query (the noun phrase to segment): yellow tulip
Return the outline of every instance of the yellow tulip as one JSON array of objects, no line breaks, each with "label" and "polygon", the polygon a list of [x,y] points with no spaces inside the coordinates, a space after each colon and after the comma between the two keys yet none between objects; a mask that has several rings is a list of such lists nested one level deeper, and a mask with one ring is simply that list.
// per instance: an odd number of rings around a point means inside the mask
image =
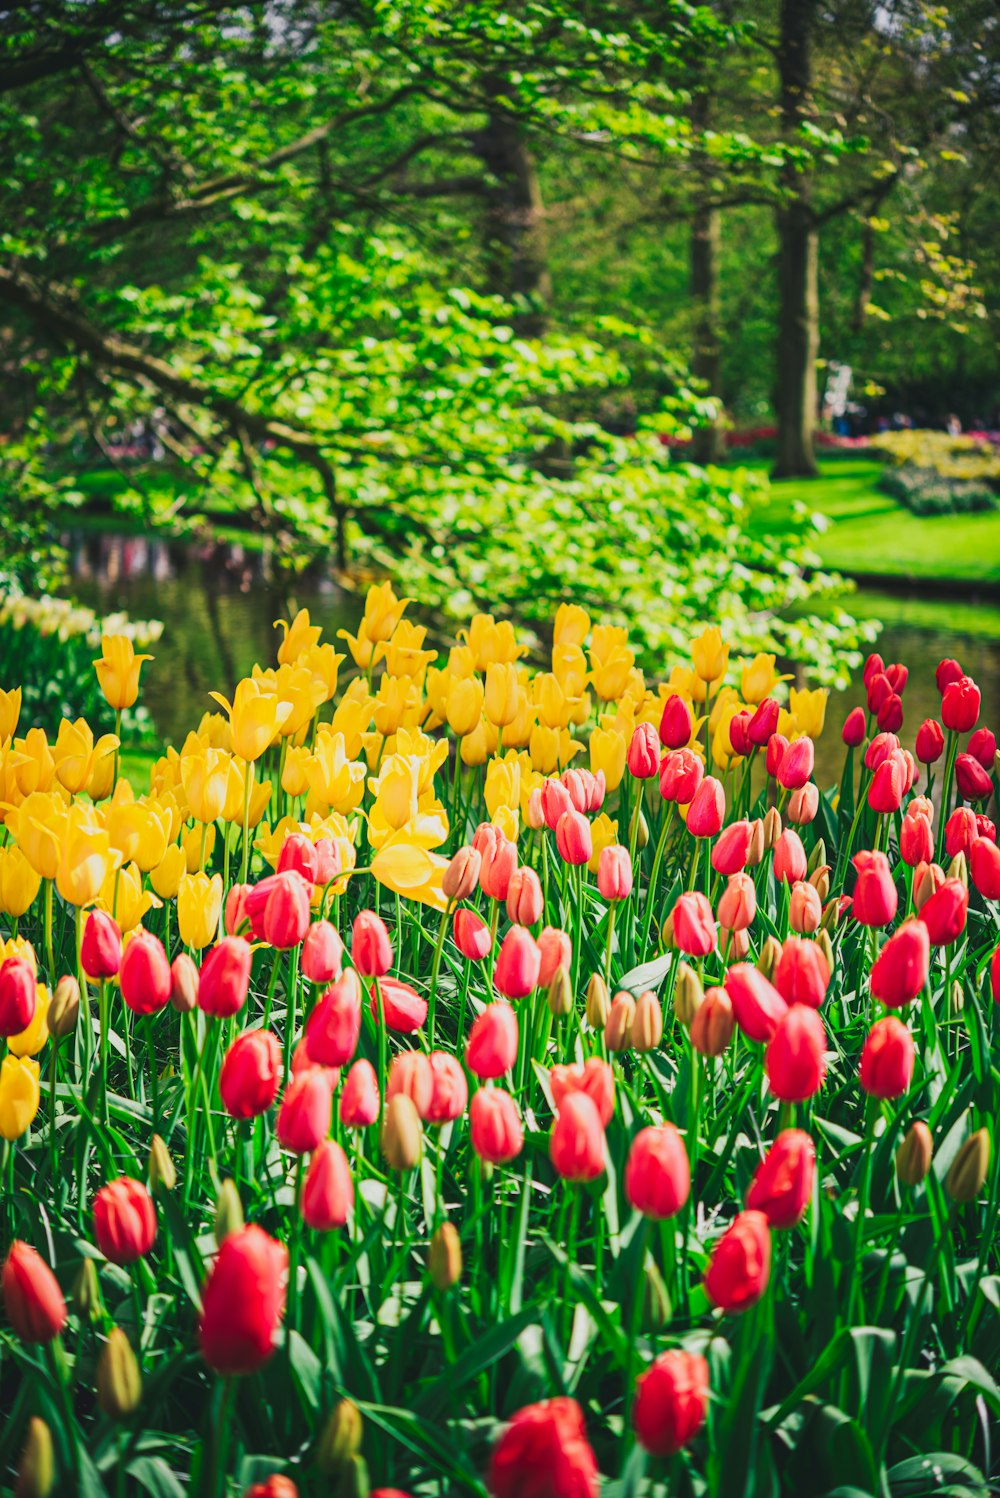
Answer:
[{"label": "yellow tulip", "polygon": [[409,841],[405,831],[396,834],[377,851],[371,860],[371,871],[380,884],[407,899],[426,904],[439,911],[445,911],[448,902],[442,891],[442,877],[449,861],[442,856]]},{"label": "yellow tulip", "polygon": [[582,696],[585,690],[587,678],[587,658],[582,646],[569,642],[553,645],[552,658],[552,673],[559,682],[567,696],[576,699]]},{"label": "yellow tulip", "polygon": [[624,693],[635,659],[634,653],[628,646],[626,629],[609,625],[598,625],[593,628],[590,649],[590,677],[597,695],[605,701],[617,700]]},{"label": "yellow tulip", "polygon": [[308,789],[307,766],[311,758],[310,752],[306,746],[292,746],[287,750],[281,776],[281,788],[287,795],[296,798],[304,795]]},{"label": "yellow tulip", "polygon": [[318,735],[313,753],[304,763],[305,778],[313,798],[322,805],[346,814],[355,809],[364,797],[365,766],[349,756],[344,734],[326,729]]},{"label": "yellow tulip", "polygon": [[187,873],[193,874],[204,867],[211,858],[214,849],[216,837],[216,827],[212,824],[200,824],[184,831],[181,838],[181,846],[184,854]]},{"label": "yellow tulip", "polygon": [[748,704],[755,706],[771,694],[779,683],[791,679],[790,675],[779,674],[776,670],[776,657],[772,654],[757,653],[751,661],[745,663],[741,670],[741,688],[742,696]]},{"label": "yellow tulip", "polygon": [[346,658],[343,653],[338,653],[332,643],[326,643],[319,645],[313,645],[304,650],[298,658],[298,663],[306,668],[310,673],[318,690],[323,691],[321,700],[329,701],[335,696],[338,684],[340,666]]},{"label": "yellow tulip", "polygon": [[512,624],[508,620],[497,623],[492,615],[477,612],[471,620],[467,630],[459,633],[459,638],[465,641],[471,653],[475,671],[485,672],[490,664],[512,664],[524,654],[528,647],[518,645]]},{"label": "yellow tulip", "polygon": [[110,866],[97,898],[97,905],[116,920],[123,933],[131,931],[138,926],[149,909],[158,903],[144,887],[141,871],[135,863],[130,862],[118,869]]},{"label": "yellow tulip", "polygon": [[601,852],[607,847],[613,845],[617,842],[618,821],[611,819],[606,813],[601,812],[591,821],[592,855],[588,863],[588,869],[596,876]]},{"label": "yellow tulip", "polygon": [[182,874],[177,895],[177,914],[179,935],[184,944],[195,949],[202,949],[214,941],[217,933],[222,905],[223,887],[222,877],[218,874],[211,877],[204,873]]},{"label": "yellow tulip", "polygon": [[507,806],[499,806],[495,814],[491,819],[492,823],[497,826],[507,839],[514,842],[518,839],[520,827],[520,819],[518,810]]},{"label": "yellow tulip", "polygon": [[390,639],[377,649],[376,658],[381,654],[387,671],[393,676],[421,677],[427,666],[437,658],[437,651],[422,649],[427,632],[425,628],[403,619],[395,629]]},{"label": "yellow tulip", "polygon": [[520,804],[520,788],[521,768],[517,753],[510,751],[501,758],[492,758],[487,766],[484,788],[484,798],[491,820],[500,807],[518,808]]},{"label": "yellow tulip", "polygon": [[32,970],[33,974],[37,977],[37,961],[34,949],[30,941],[23,937],[13,937],[5,941],[0,940],[0,967],[8,958],[15,957],[26,961]]},{"label": "yellow tulip", "polygon": [[37,1113],[40,1101],[39,1066],[35,1061],[10,1054],[4,1058],[0,1070],[0,1134],[6,1141],[12,1141],[22,1136],[30,1127]]},{"label": "yellow tulip", "polygon": [[357,759],[361,753],[362,737],[372,721],[374,698],[369,694],[366,682],[357,677],[348,687],[334,711],[330,724],[321,726],[320,734],[325,731],[339,732],[344,735],[346,753],[350,759]]},{"label": "yellow tulip", "polygon": [[567,691],[555,673],[539,673],[532,680],[532,700],[537,710],[538,718],[541,724],[548,728],[563,729],[568,727],[579,699]]},{"label": "yellow tulip", "polygon": [[512,723],[519,714],[521,689],[516,669],[512,663],[492,662],[486,666],[485,681],[484,708],[486,718],[500,729]]},{"label": "yellow tulip", "polygon": [[33,903],[40,889],[41,878],[17,844],[0,849],[0,911],[9,916],[16,919],[25,914]]},{"label": "yellow tulip", "polygon": [[176,897],[181,879],[187,868],[185,852],[177,843],[172,843],[166,848],[162,861],[150,872],[150,882],[157,895],[163,900],[168,900]]},{"label": "yellow tulip", "polygon": [[485,698],[484,685],[477,676],[452,679],[446,700],[445,715],[451,732],[461,739],[474,730],[482,717]]},{"label": "yellow tulip", "polygon": [[275,738],[293,710],[291,702],[279,698],[266,690],[258,678],[245,678],[238,683],[232,703],[216,691],[209,694],[227,711],[232,736],[233,752],[245,761],[252,762],[261,757]]},{"label": "yellow tulip", "polygon": [[56,777],[61,785],[74,796],[87,788],[97,762],[119,747],[119,739],[113,734],[102,735],[95,743],[91,729],[81,717],[73,723],[66,719],[61,721],[53,751]]},{"label": "yellow tulip", "polygon": [[529,743],[529,751],[532,768],[544,776],[550,776],[560,768],[560,730],[538,723],[532,728]]},{"label": "yellow tulip", "polygon": [[566,644],[581,647],[592,624],[587,611],[578,605],[563,603],[557,608],[554,624],[553,641],[555,646]]},{"label": "yellow tulip", "polygon": [[704,683],[711,684],[722,679],[728,669],[729,647],[724,643],[721,631],[717,626],[709,626],[692,642],[691,652],[696,674]]},{"label": "yellow tulip", "polygon": [[421,795],[434,790],[434,776],[449,757],[449,747],[446,739],[433,739],[419,729],[401,728],[394,740],[393,752],[403,754],[419,761],[419,777],[418,788]]},{"label": "yellow tulip", "polygon": [[112,794],[115,784],[115,760],[113,752],[108,752],[100,757],[96,757],[87,786],[87,793],[95,803],[105,800]]},{"label": "yellow tulip", "polygon": [[22,690],[19,686],[11,690],[0,690],[0,742],[14,738],[20,714],[22,699]]},{"label": "yellow tulip", "polygon": [[375,644],[367,634],[364,621],[361,622],[356,637],[344,629],[337,630],[337,636],[345,641],[355,664],[361,671],[368,671],[374,662]]},{"label": "yellow tulip", "polygon": [[372,704],[374,724],[379,734],[387,738],[405,724],[417,727],[422,717],[422,696],[418,684],[406,677],[397,678],[386,675],[382,679]]},{"label": "yellow tulip", "polygon": [[369,588],[366,598],[363,622],[363,628],[368,639],[375,645],[390,639],[397,627],[407,606],[412,600],[408,598],[397,599],[390,581]]},{"label": "yellow tulip", "polygon": [[146,873],[158,865],[164,856],[172,829],[171,809],[155,799],[136,800],[127,780],[120,780],[105,811],[105,824],[112,847],[124,862],[135,860],[140,870]]},{"label": "yellow tulip", "polygon": [[486,723],[482,719],[479,724],[468,734],[462,737],[460,747],[462,763],[468,767],[477,767],[485,763],[489,753]]},{"label": "yellow tulip", "polygon": [[42,879],[55,879],[59,865],[61,835],[67,812],[65,801],[56,793],[35,792],[28,795],[19,807],[8,813],[7,823],[19,847],[31,866]]},{"label": "yellow tulip", "polygon": [[62,899],[80,908],[95,900],[110,867],[116,866],[119,856],[112,851],[108,834],[92,809],[78,803],[71,806],[62,829],[59,867],[56,874],[56,884]]},{"label": "yellow tulip", "polygon": [[708,723],[709,730],[713,735],[724,717],[727,725],[733,714],[733,710],[739,710],[742,706],[739,695],[732,686],[723,686],[712,702]]},{"label": "yellow tulip", "polygon": [[16,784],[21,795],[26,796],[35,791],[49,791],[55,779],[55,762],[44,731],[40,728],[31,728],[23,738],[14,740],[14,746],[18,753],[18,760],[14,768]]},{"label": "yellow tulip", "polygon": [[793,687],[790,691],[789,709],[799,735],[816,739],[820,737],[823,731],[829,693],[828,689],[799,690]]},{"label": "yellow tulip", "polygon": [[43,984],[36,984],[36,1009],[30,1024],[19,1034],[8,1037],[7,1043],[10,1051],[17,1057],[36,1056],[43,1048],[49,1039],[49,1031],[47,1019],[50,1003],[50,995],[48,990]]},{"label": "yellow tulip", "polygon": [[281,628],[283,632],[282,642],[277,652],[277,659],[280,664],[290,664],[318,644],[322,633],[322,628],[311,625],[309,609],[300,609],[290,623],[282,619],[274,621],[274,628]]},{"label": "yellow tulip", "polygon": [[[227,717],[221,713],[207,710],[202,716],[195,736],[200,742],[202,747],[221,750],[231,754],[233,750],[231,725]],[[187,737],[191,740],[192,734]]]},{"label": "yellow tulip", "polygon": [[208,749],[202,754],[181,754],[181,780],[191,814],[198,822],[214,823],[222,815],[229,784],[230,758],[223,751]]},{"label": "yellow tulip", "polygon": [[140,669],[143,663],[154,658],[147,654],[136,654],[131,640],[123,635],[103,635],[102,640],[102,656],[93,662],[101,689],[110,706],[118,711],[132,707],[138,698]]}]

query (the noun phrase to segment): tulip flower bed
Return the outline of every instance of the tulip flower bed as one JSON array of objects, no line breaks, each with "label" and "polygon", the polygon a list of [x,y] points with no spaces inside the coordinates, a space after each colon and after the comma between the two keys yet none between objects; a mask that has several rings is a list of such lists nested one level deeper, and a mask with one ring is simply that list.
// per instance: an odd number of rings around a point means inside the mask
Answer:
[{"label": "tulip flower bed", "polygon": [[[626,634],[565,605],[556,616],[550,669],[528,670],[513,628],[481,615],[441,661],[387,584],[370,592],[349,671],[303,612],[283,627],[276,668],[258,669],[154,766],[146,795],[118,777],[119,741],[77,722],[18,736],[19,691],[0,694],[1,1130],[3,1141],[0,1485],[28,1498],[49,1493],[380,1497],[589,1498],[593,1495],[985,1495],[999,1468],[1000,1248],[995,1121],[1000,1101],[1000,856],[995,831],[996,747],[974,683],[953,660],[940,663],[941,719],[904,729],[906,669],[872,656],[865,667],[868,706],[847,716],[840,784],[819,787],[812,776],[827,694],[786,688],[769,656],[737,664],[711,627],[661,683],[637,672]],[[110,637],[95,670],[116,713],[136,704],[142,658]]]}]

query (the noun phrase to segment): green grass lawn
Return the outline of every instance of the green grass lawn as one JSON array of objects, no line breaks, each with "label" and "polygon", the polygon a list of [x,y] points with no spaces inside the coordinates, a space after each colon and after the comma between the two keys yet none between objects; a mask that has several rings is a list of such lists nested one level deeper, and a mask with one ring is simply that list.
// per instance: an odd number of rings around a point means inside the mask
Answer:
[{"label": "green grass lawn", "polygon": [[[886,576],[922,580],[992,585],[1000,584],[1000,511],[983,514],[917,517],[876,488],[883,465],[867,458],[837,458],[823,460],[819,480],[786,480],[773,484],[773,500],[757,514],[754,525],[762,529],[781,529],[795,501],[826,517],[830,523],[814,544],[824,565],[858,578]],[[766,469],[766,460],[752,460],[746,467]]]}]

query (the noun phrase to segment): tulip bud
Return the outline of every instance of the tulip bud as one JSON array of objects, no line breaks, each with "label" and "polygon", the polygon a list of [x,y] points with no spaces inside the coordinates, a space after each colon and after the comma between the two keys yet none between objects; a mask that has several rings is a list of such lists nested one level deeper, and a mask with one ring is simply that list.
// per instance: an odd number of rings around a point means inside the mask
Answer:
[{"label": "tulip bud", "polygon": [[959,881],[968,891],[969,884],[967,859],[964,850],[959,850],[952,859],[947,869],[947,878]]},{"label": "tulip bud", "polygon": [[895,1158],[897,1175],[901,1183],[908,1186],[916,1186],[924,1180],[930,1170],[933,1154],[933,1138],[927,1124],[918,1120],[912,1124],[898,1147]]},{"label": "tulip bud", "polygon": [[155,1194],[159,1187],[168,1192],[173,1190],[176,1184],[176,1170],[164,1140],[156,1133],[152,1139],[149,1153],[148,1174],[151,1191]]},{"label": "tulip bud", "polygon": [[81,995],[77,979],[71,975],[64,975],[57,984],[47,1014],[47,1021],[50,1032],[56,1040],[61,1040],[71,1034],[76,1026],[79,1013]]},{"label": "tulip bud", "polygon": [[936,864],[921,863],[914,871],[913,888],[913,902],[915,910],[919,913],[930,898],[943,885],[945,878],[944,871]]},{"label": "tulip bud", "polygon": [[98,1322],[102,1314],[102,1307],[98,1274],[94,1261],[88,1258],[83,1260],[72,1293],[72,1304],[75,1311],[82,1321]]},{"label": "tulip bud", "polygon": [[781,944],[774,935],[768,935],[761,948],[757,963],[759,971],[770,980],[781,956],[782,951]]},{"label": "tulip bud", "polygon": [[821,904],[825,904],[829,897],[830,891],[830,870],[828,865],[823,865],[816,868],[810,875],[809,882],[817,891]]},{"label": "tulip bud", "polygon": [[809,856],[808,863],[808,870],[810,875],[827,864],[827,855],[825,841],[821,838],[818,839]]},{"label": "tulip bud", "polygon": [[[336,1498],[370,1498],[371,1490],[367,1465],[363,1456],[359,1453],[350,1458],[344,1465],[339,1476],[336,1491]],[[379,1490],[383,1493],[390,1490]]]},{"label": "tulip bud", "polygon": [[29,1421],[25,1440],[14,1486],[14,1498],[47,1498],[52,1491],[55,1479],[53,1444],[49,1427],[39,1416],[33,1416]]},{"label": "tulip bud", "polygon": [[965,996],[962,983],[957,978],[951,982],[949,993],[949,1017],[954,1017],[962,1013],[965,1003]]},{"label": "tulip bud", "polygon": [[970,1203],[976,1199],[985,1181],[989,1165],[991,1145],[989,1131],[984,1127],[975,1132],[960,1148],[947,1175],[945,1184],[948,1195],[957,1203]]},{"label": "tulip bud", "polygon": [[757,867],[761,862],[765,854],[764,831],[764,824],[762,818],[756,818],[751,825],[751,833],[747,861],[747,867]]},{"label": "tulip bud", "polygon": [[630,822],[630,847],[633,843],[637,850],[642,850],[647,846],[649,839],[649,830],[647,821],[641,809],[641,805],[637,803]]},{"label": "tulip bud", "polygon": [[610,997],[607,985],[602,976],[594,973],[587,984],[585,1013],[588,1026],[595,1030],[603,1030],[610,1012]]},{"label": "tulip bud", "polygon": [[643,1328],[650,1334],[654,1334],[667,1325],[672,1314],[672,1307],[666,1285],[653,1257],[647,1257],[644,1268],[643,1285],[642,1318]]},{"label": "tulip bud", "polygon": [[214,1236],[219,1247],[231,1235],[244,1229],[244,1216],[238,1191],[233,1180],[227,1178],[221,1183],[217,1200],[214,1222]]},{"label": "tulip bud", "polygon": [[332,1411],[320,1435],[316,1450],[316,1465],[324,1476],[336,1479],[340,1477],[343,1468],[360,1452],[363,1436],[363,1423],[361,1414],[356,1405],[348,1399],[341,1399]]},{"label": "tulip bud", "polygon": [[671,912],[666,918],[661,929],[661,943],[666,950],[671,950],[676,946],[674,935],[674,923],[673,912]]},{"label": "tulip bud", "polygon": [[840,898],[835,896],[825,904],[821,921],[821,930],[827,933],[831,930],[836,928],[840,920],[842,907]]},{"label": "tulip bud", "polygon": [[817,945],[821,948],[827,960],[827,964],[830,971],[833,972],[835,964],[832,940],[827,929],[821,928],[816,937]]},{"label": "tulip bud", "polygon": [[403,1172],[414,1168],[420,1159],[422,1143],[422,1126],[418,1112],[411,1099],[404,1093],[398,1093],[386,1103],[381,1141],[383,1154],[391,1170]]},{"label": "tulip bud", "polygon": [[469,899],[475,892],[478,886],[482,860],[479,851],[471,846],[464,846],[455,853],[442,874],[442,892],[449,901],[459,901]]},{"label": "tulip bud", "polygon": [[196,1006],[199,984],[199,969],[189,954],[180,952],[171,965],[171,977],[172,983],[170,999],[171,1006],[179,1013],[184,1014],[192,1012]]},{"label": "tulip bud", "polygon": [[771,807],[763,818],[763,839],[765,852],[772,850],[778,842],[783,830],[781,817],[776,807]]},{"label": "tulip bud", "polygon": [[653,1050],[660,1044],[663,1028],[662,1010],[660,1001],[656,994],[650,990],[645,990],[636,1000],[630,1027],[630,1040],[632,1048],[637,1052],[646,1053]]},{"label": "tulip bud", "polygon": [[690,1033],[692,1046],[702,1056],[717,1057],[724,1052],[732,1040],[736,1023],[735,1015],[730,997],[722,987],[712,987],[705,993],[704,1001],[698,1009],[692,1022]]},{"label": "tulip bud", "polygon": [[428,1257],[428,1269],[431,1280],[436,1289],[443,1292],[457,1284],[462,1275],[463,1259],[460,1238],[457,1230],[451,1222],[446,1221],[437,1228],[431,1238]]},{"label": "tulip bud", "polygon": [[560,964],[555,973],[549,985],[547,1000],[549,1009],[554,1017],[564,1017],[573,1011],[573,995],[570,974],[565,965]]},{"label": "tulip bud", "polygon": [[142,1391],[142,1381],[137,1359],[125,1334],[119,1327],[113,1327],[98,1359],[96,1377],[98,1403],[105,1414],[112,1420],[124,1420],[134,1413],[140,1402]]},{"label": "tulip bud", "polygon": [[690,1028],[696,1014],[704,999],[704,991],[702,983],[694,969],[682,961],[678,968],[674,992],[674,1009],[679,1022],[686,1028]]},{"label": "tulip bud", "polygon": [[611,1004],[609,1014],[604,1030],[604,1040],[609,1051],[618,1052],[627,1050],[630,1045],[630,1034],[632,1021],[635,1010],[635,1002],[631,996],[623,991],[616,994]]}]

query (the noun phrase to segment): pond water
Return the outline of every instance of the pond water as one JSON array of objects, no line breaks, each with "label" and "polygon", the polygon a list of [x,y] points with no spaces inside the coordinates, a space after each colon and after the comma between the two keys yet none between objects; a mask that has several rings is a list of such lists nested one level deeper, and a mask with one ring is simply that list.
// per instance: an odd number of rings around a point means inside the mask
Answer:
[{"label": "pond water", "polygon": [[[143,676],[143,699],[163,737],[177,743],[210,705],[209,690],[228,690],[257,661],[272,662],[279,637],[272,624],[304,605],[331,640],[339,627],[355,629],[361,606],[359,599],[316,572],[290,578],[272,564],[270,556],[232,543],[198,543],[102,533],[67,535],[70,577],[67,590],[81,602],[103,612],[124,608],[133,618],[157,618],[165,628],[155,648],[155,664]],[[961,627],[969,618],[968,600],[956,600],[954,611],[940,601],[911,610],[912,617],[901,623],[899,597],[883,605],[887,619],[877,646],[887,661],[903,661],[911,670],[904,701],[910,738],[921,720],[938,712],[939,700],[934,683],[934,667],[943,656],[955,656],[980,685],[984,700],[983,721],[1000,727],[1000,638],[984,638]],[[817,752],[819,780],[839,777],[843,757],[838,733],[846,712],[864,697],[860,682],[831,698],[827,729]],[[869,617],[881,617],[879,597],[859,591],[849,603]],[[953,612],[959,627],[950,627]]]}]

